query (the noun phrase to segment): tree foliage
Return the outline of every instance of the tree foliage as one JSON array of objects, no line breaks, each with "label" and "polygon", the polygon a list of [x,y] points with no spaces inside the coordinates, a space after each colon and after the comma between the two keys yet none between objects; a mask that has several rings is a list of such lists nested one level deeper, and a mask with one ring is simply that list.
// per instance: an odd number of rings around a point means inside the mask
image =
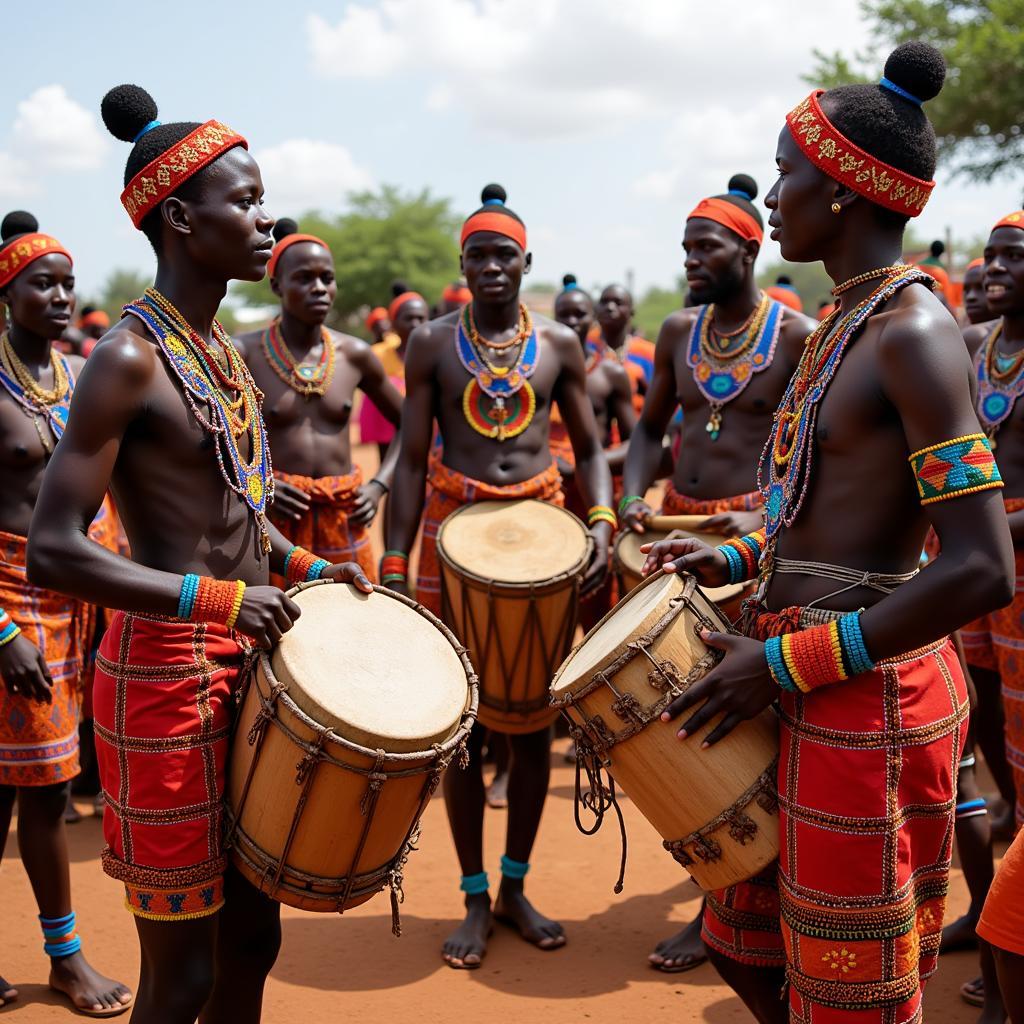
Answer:
[{"label": "tree foliage", "polygon": [[1024,0],[862,0],[862,10],[872,25],[873,43],[869,53],[852,56],[816,51],[817,64],[808,81],[826,88],[857,81],[877,81],[888,49],[907,40],[920,40],[936,46],[945,55],[949,68],[943,92],[925,108],[937,131],[940,158],[955,172],[981,182],[1017,172],[1024,148]]}]

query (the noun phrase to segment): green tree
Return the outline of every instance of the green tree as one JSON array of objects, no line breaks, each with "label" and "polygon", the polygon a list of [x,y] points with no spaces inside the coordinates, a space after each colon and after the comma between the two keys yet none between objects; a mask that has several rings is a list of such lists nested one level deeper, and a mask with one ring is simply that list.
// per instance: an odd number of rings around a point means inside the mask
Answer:
[{"label": "green tree", "polygon": [[682,308],[685,285],[681,279],[673,290],[655,286],[648,289],[635,305],[634,322],[642,336],[652,341],[656,340],[663,321],[673,312]]},{"label": "green tree", "polygon": [[945,55],[949,68],[943,92],[926,107],[937,133],[940,157],[954,172],[979,181],[988,181],[999,175],[1018,173],[1024,146],[1024,0],[863,0],[861,7],[871,25],[873,41],[870,53],[848,56],[816,52],[817,64],[808,81],[826,87],[857,81],[876,81],[886,50],[894,44],[918,39],[936,46]]},{"label": "green tree", "polygon": [[[452,211],[449,199],[433,197],[428,190],[405,196],[389,185],[377,192],[362,192],[349,197],[349,211],[332,219],[313,212],[300,219],[301,230],[322,237],[332,250],[339,288],[331,320],[336,323],[348,321],[351,316],[367,306],[386,305],[390,299],[392,281],[401,279],[433,303],[445,286],[459,275],[459,250],[456,238],[461,218]],[[260,283],[237,285],[232,294],[248,305],[277,304],[267,279]]]},{"label": "green tree", "polygon": [[832,301],[830,292],[833,285],[821,262],[794,264],[781,259],[761,266],[757,276],[758,286],[765,288],[775,284],[780,275],[788,276],[802,301],[804,313],[812,317],[816,316],[819,303],[823,301]]},{"label": "green tree", "polygon": [[121,312],[124,305],[140,297],[152,283],[152,278],[148,275],[127,268],[115,268],[107,277],[98,296],[80,299],[78,305],[79,310],[87,304],[105,311],[115,323],[121,319]]}]

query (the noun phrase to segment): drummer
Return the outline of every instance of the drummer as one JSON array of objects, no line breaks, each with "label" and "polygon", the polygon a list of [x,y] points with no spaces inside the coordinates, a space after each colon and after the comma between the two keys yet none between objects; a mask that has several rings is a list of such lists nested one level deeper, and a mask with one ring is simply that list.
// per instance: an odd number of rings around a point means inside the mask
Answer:
[{"label": "drummer", "polygon": [[[737,174],[730,180],[727,193],[700,201],[686,221],[683,243],[688,288],[695,305],[670,314],[660,330],[650,391],[626,460],[623,498],[618,507],[625,524],[640,534],[652,509],[642,497],[657,477],[662,455],[662,439],[678,401],[683,404],[681,452],[664,497],[663,513],[708,515],[707,527],[727,536],[741,536],[761,526],[760,497],[756,484],[756,462],[771,425],[772,414],[794,370],[813,321],[763,294],[755,282],[755,263],[763,238],[763,220],[753,204],[758,185],[746,174]],[[648,959],[655,968],[674,973],[695,967],[706,959],[698,917],[678,934],[660,943]]]},{"label": "drummer", "polygon": [[[483,206],[466,220],[462,230],[462,268],[474,300],[465,308],[425,324],[411,336],[406,366],[407,397],[403,410],[402,446],[388,509],[387,552],[382,563],[382,581],[407,594],[407,557],[423,512],[423,539],[416,593],[419,601],[438,615],[441,609],[436,540],[439,524],[450,512],[473,501],[530,498],[562,504],[561,479],[548,449],[550,408],[556,399],[573,441],[578,484],[591,506],[589,520],[596,548],[583,585],[587,589],[600,585],[606,573],[614,516],[610,511],[611,481],[587,391],[582,349],[574,332],[542,317],[532,318],[519,298],[521,281],[531,264],[525,225],[505,204],[505,189],[493,184],[483,190]],[[508,794],[508,828],[501,880],[492,912],[489,879],[484,867],[482,832],[485,797],[480,756],[484,730],[478,725],[470,742],[470,769],[445,775],[446,804],[462,871],[461,889],[465,893],[466,919],[444,944],[442,957],[454,968],[476,968],[482,962],[494,918],[509,922],[526,940],[545,950],[565,944],[562,926],[538,912],[524,895],[524,880],[548,789],[550,729],[510,736],[511,760]],[[423,509],[434,415],[445,443],[442,457],[429,462],[430,499]],[[512,381],[495,399],[495,379]],[[517,374],[498,373],[514,365]]]},{"label": "drummer", "polygon": [[376,577],[368,527],[376,515],[380,501],[387,492],[397,452],[383,462],[376,475],[364,485],[360,468],[352,463],[350,421],[356,387],[372,398],[385,419],[397,427],[401,414],[401,395],[385,374],[383,366],[364,341],[324,326],[337,292],[334,263],[329,247],[320,238],[300,233],[294,220],[282,219],[273,226],[276,243],[267,268],[272,289],[281,299],[281,313],[266,329],[241,336],[236,344],[264,398],[264,410],[274,467],[275,482],[272,521],[293,540],[333,562],[357,561],[371,580]]},{"label": "drummer", "polygon": [[[789,113],[777,143],[778,180],[765,201],[785,260],[822,261],[835,283],[838,310],[817,327],[779,408],[760,468],[765,528],[713,550],[693,540],[656,543],[647,564],[694,571],[703,584],[761,577],[743,636],[705,633],[706,643],[725,652],[722,662],[667,709],[685,741],[714,744],[737,724],[779,701],[781,742],[778,770],[781,853],[777,871],[709,896],[703,933],[716,968],[759,1020],[904,1021],[923,1020],[922,985],[935,970],[951,858],[956,770],[969,712],[966,686],[950,632],[1013,598],[1013,550],[999,489],[1002,482],[973,405],[970,360],[954,319],[931,290],[929,277],[900,263],[906,223],[922,210],[935,184],[936,136],[920,106],[941,90],[946,65],[937,50],[918,42],[903,44],[888,58],[881,83],[814,92]],[[942,551],[922,573],[916,570],[928,526],[935,528]]]},{"label": "drummer", "polygon": [[[221,805],[231,712],[251,641],[269,647],[291,626],[299,611],[282,590],[268,585],[271,568],[292,580],[321,575],[372,589],[357,564],[329,565],[291,544],[265,516],[265,501],[273,492],[260,397],[237,352],[214,318],[230,279],[261,280],[271,255],[273,220],[264,209],[261,175],[241,136],[219,122],[160,124],[154,99],[136,85],[111,89],[102,102],[103,119],[113,135],[134,145],[128,158],[122,204],[157,252],[156,283],[105,336],[87,362],[74,394],[66,430],[43,482],[28,541],[30,581],[118,610],[97,656],[94,702],[100,772],[106,800],[104,870],[123,884],[143,952],[134,1019],[179,1024],[258,1021],[265,978],[278,953],[279,908],[225,865]],[[131,561],[88,540],[84,531],[110,485],[131,547]],[[197,165],[180,156],[201,148],[207,156]]]}]

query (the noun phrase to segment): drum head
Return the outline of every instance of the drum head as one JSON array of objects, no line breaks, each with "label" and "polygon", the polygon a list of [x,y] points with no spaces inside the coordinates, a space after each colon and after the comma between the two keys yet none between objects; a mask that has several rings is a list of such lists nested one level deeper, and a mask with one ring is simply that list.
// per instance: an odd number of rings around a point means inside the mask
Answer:
[{"label": "drum head", "polygon": [[486,501],[465,506],[450,515],[442,525],[437,538],[438,547],[449,561],[469,574],[499,583],[514,584],[538,583],[579,570],[583,567],[588,550],[587,533],[581,522],[571,513],[559,507],[536,500]]},{"label": "drum head", "polygon": [[425,616],[386,593],[365,594],[348,585],[331,583],[309,586],[292,595],[303,613],[270,656],[276,680],[287,685],[289,695],[304,713],[349,741],[374,749],[380,748],[396,753],[421,751],[450,738],[458,728],[468,700],[468,680],[463,664],[446,635]]}]

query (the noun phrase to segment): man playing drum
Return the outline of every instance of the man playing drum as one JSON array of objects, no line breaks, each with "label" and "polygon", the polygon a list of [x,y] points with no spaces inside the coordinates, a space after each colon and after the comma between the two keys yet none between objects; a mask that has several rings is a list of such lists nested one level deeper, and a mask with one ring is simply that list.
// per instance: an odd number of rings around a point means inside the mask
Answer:
[{"label": "man playing drum", "polygon": [[[659,542],[646,563],[694,572],[703,585],[761,577],[742,636],[706,632],[705,641],[725,653],[722,662],[669,706],[664,720],[682,715],[680,739],[709,745],[776,700],[780,705],[780,752],[777,772],[781,843],[778,871],[709,895],[703,934],[717,969],[760,1021],[910,1022],[922,1020],[922,985],[936,967],[951,855],[956,772],[969,712],[966,685],[949,632],[1011,600],[1014,561],[996,466],[973,405],[970,361],[958,328],[922,272],[899,263],[907,220],[921,211],[934,185],[935,135],[920,105],[940,92],[946,68],[939,52],[922,43],[906,43],[889,56],[881,83],[814,92],[789,113],[777,145],[778,180],[765,201],[784,258],[798,263],[823,259],[840,303],[809,336],[804,355],[778,409],[759,469],[766,526],[714,549],[693,540]],[[942,553],[921,572],[916,571],[928,526],[936,529]],[[788,1005],[778,997],[788,981]]]},{"label": "man playing drum", "polygon": [[[574,332],[542,317],[534,320],[519,299],[521,278],[530,268],[525,225],[505,204],[505,190],[493,184],[483,190],[483,205],[462,228],[462,267],[474,299],[469,305],[420,327],[410,338],[406,367],[407,396],[403,409],[402,446],[388,508],[387,551],[381,566],[382,582],[406,593],[408,556],[423,511],[423,541],[416,597],[439,615],[441,600],[436,538],[442,519],[468,502],[532,497],[561,504],[560,476],[549,451],[549,415],[556,400],[573,442],[578,483],[592,506],[589,518],[595,549],[586,573],[584,590],[600,584],[606,572],[614,515],[610,509],[611,481],[587,392],[582,348]],[[482,847],[484,789],[481,771],[482,730],[478,725],[470,742],[471,763],[468,771],[448,771],[444,782],[447,807],[463,874],[461,888],[466,894],[466,920],[444,944],[443,957],[453,968],[479,967],[495,916],[512,924],[524,938],[545,950],[565,943],[562,926],[540,914],[525,897],[522,884],[548,789],[550,728],[510,736],[512,757],[508,790],[508,828],[501,883],[492,913]],[[443,456],[429,460],[435,416],[443,439]],[[429,472],[430,493],[425,509],[423,495]]]},{"label": "man playing drum", "polygon": [[[707,527],[725,536],[740,536],[760,526],[760,496],[756,487],[756,459],[771,426],[771,416],[796,365],[813,321],[768,297],[756,285],[754,265],[763,237],[763,221],[751,202],[758,190],[754,180],[739,173],[730,180],[727,194],[702,200],[687,218],[683,243],[688,288],[696,305],[671,314],[662,326],[656,350],[654,374],[642,415],[630,443],[624,474],[625,496],[618,507],[626,525],[641,534],[651,510],[642,497],[656,478],[662,459],[662,438],[678,402],[684,410],[682,444],[671,482],[667,486],[663,511],[667,514],[708,514]],[[705,960],[699,916],[682,931],[659,944],[649,958],[653,967],[670,972],[688,970]]]},{"label": "man playing drum", "polygon": [[[43,482],[29,538],[28,572],[34,582],[117,611],[97,655],[94,707],[97,748],[106,803],[104,869],[123,883],[143,952],[134,1018],[153,1024],[258,1021],[265,979],[280,945],[279,907],[227,867],[222,842],[222,800],[234,697],[253,642],[270,647],[290,628],[299,610],[281,589],[267,585],[271,569],[293,581],[322,575],[372,589],[357,564],[331,565],[290,544],[265,517],[274,490],[259,391],[215,315],[230,279],[260,280],[271,255],[271,218],[264,210],[262,176],[242,137],[220,122],[161,124],[149,93],[127,84],[110,90],[101,106],[111,134],[134,145],[126,165],[123,205],[158,255],[155,286],[134,302],[89,358],[74,394],[65,432]],[[131,545],[131,562],[87,539],[85,531],[110,486]]]}]

